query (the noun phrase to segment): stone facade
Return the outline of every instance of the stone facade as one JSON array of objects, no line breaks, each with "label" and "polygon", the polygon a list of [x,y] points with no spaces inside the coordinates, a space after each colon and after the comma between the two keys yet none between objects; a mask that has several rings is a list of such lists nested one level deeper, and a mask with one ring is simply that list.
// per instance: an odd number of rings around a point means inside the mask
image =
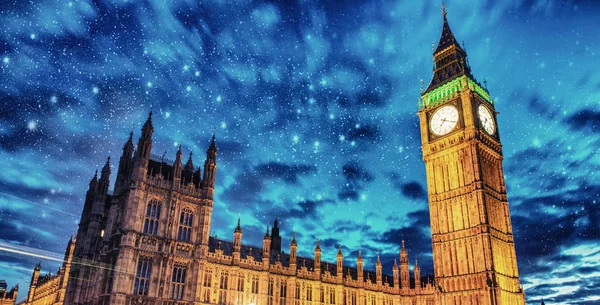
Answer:
[{"label": "stone facade", "polygon": [[73,253],[76,243],[75,238],[71,238],[66,248],[62,266],[54,275],[50,273],[40,277],[41,263],[35,266],[33,273],[28,294],[25,304],[30,305],[60,305],[64,304],[66,289],[72,262]]},{"label": "stone facade", "polygon": [[297,241],[292,237],[287,253],[281,251],[282,241],[276,220],[271,231],[267,228],[261,247],[242,244],[243,229],[239,219],[231,241],[209,236],[218,152],[214,134],[202,167],[194,167],[192,153],[184,166],[181,145],[173,161],[152,155],[152,111],[144,125],[136,148],[133,143],[133,132],[124,145],[112,194],[108,193],[111,171],[109,158],[100,175],[96,172],[89,185],[73,252],[73,261],[66,290],[65,304],[116,305],[226,304],[231,305],[415,305],[524,304],[524,293],[520,286],[502,166],[502,154],[493,101],[471,74],[464,49],[456,41],[448,25],[444,10],[444,25],[441,38],[434,56],[436,65],[431,83],[422,93],[419,113],[424,159],[426,166],[432,234],[435,278],[422,277],[417,262],[411,277],[407,251],[402,241],[399,266],[395,261],[391,275],[386,275],[378,258],[374,272],[365,270],[360,251],[354,268],[345,265],[342,250],[338,249],[336,262],[321,262],[321,249],[317,240],[313,257],[297,257]]},{"label": "stone facade", "polygon": [[423,156],[426,166],[427,184],[432,236],[435,280],[440,292],[438,304],[488,304],[519,305],[525,303],[524,292],[520,285],[512,228],[502,165],[502,148],[498,131],[494,101],[490,99],[488,90],[478,83],[472,75],[464,48],[459,45],[451,31],[444,12],[442,37],[434,54],[435,66],[433,78],[428,88],[422,93],[419,113]]},{"label": "stone facade", "polygon": [[9,292],[8,287],[6,281],[2,280],[0,280],[0,305],[15,305],[18,294],[18,285],[14,286]]}]

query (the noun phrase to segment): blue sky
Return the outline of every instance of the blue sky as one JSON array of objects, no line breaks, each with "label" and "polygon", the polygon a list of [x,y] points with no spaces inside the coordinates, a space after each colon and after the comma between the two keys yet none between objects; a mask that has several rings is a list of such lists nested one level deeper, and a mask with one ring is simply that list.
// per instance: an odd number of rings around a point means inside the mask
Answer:
[{"label": "blue sky", "polygon": [[[412,264],[418,258],[423,274],[432,273],[431,249],[424,166],[421,156],[417,113],[420,81],[430,82],[432,43],[438,42],[442,20],[439,1],[321,1],[169,1],[49,0],[30,2],[13,0],[0,2],[0,157],[4,162],[0,175],[0,278],[21,285],[20,297],[25,297],[32,269],[41,258],[43,272],[54,272],[70,235],[75,234],[88,181],[110,154],[116,161],[133,125],[136,138],[151,106],[154,112],[154,153],[174,159],[178,144],[194,154],[194,164],[201,165],[214,128],[220,150],[212,233],[230,239],[239,215],[244,229],[244,242],[260,245],[265,226],[279,217],[285,246],[293,230],[297,232],[300,255],[311,256],[316,238],[320,239],[324,258],[334,262],[338,242],[343,246],[347,264],[354,264],[358,249],[362,249],[366,267],[374,268],[376,253],[381,250],[385,273],[389,273],[403,234]],[[504,154],[504,166],[521,278],[529,302],[592,304],[600,300],[600,180],[600,134],[600,88],[598,22],[600,7],[596,1],[551,1],[547,0],[465,1],[447,1],[449,23],[458,41],[464,41],[474,75],[481,83],[485,79],[497,109]]]}]

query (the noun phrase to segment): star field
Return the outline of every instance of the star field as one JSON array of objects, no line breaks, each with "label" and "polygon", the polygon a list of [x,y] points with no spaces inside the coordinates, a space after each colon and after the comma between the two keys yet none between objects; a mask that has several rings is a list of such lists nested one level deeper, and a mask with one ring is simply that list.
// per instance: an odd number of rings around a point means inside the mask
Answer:
[{"label": "star field", "polygon": [[[286,249],[295,230],[301,256],[310,256],[318,238],[326,261],[334,261],[338,243],[342,245],[346,264],[354,265],[360,248],[368,270],[374,269],[377,253],[381,250],[384,273],[389,275],[403,235],[412,265],[417,258],[423,275],[433,273],[425,175],[417,116],[420,87],[428,84],[432,74],[432,43],[437,45],[442,25],[439,1],[221,1],[51,0],[29,1],[0,1],[0,161],[0,276],[10,286],[20,282],[19,300],[25,297],[34,265],[42,259],[42,273],[56,271],[69,235],[75,234],[88,182],[109,155],[116,161],[133,127],[135,142],[150,109],[154,114],[154,153],[173,160],[178,146],[183,145],[184,155],[193,152],[194,165],[202,165],[213,130],[219,147],[217,178],[211,234],[231,240],[238,216],[244,229],[243,242],[260,246],[266,225],[278,217]],[[498,128],[504,149],[504,166],[521,280],[528,303],[594,304],[600,300],[600,159],[597,152],[600,147],[600,80],[597,30],[600,7],[595,1],[506,0],[489,2],[448,0],[448,20],[457,39],[464,42],[473,74],[481,83],[485,80],[498,111]],[[118,164],[113,162],[113,183]]]}]

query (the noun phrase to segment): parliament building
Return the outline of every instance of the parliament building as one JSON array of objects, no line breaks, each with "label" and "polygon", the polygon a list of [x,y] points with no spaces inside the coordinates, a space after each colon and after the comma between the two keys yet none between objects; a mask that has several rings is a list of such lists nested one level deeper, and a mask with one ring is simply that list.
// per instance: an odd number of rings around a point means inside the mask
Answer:
[{"label": "parliament building", "polygon": [[122,149],[113,191],[109,194],[110,160],[90,181],[76,237],[69,240],[62,268],[54,275],[39,276],[40,266],[36,266],[26,304],[121,305],[190,305],[210,304],[237,305],[516,305],[525,304],[524,292],[520,284],[502,164],[503,158],[494,102],[486,89],[475,80],[467,61],[467,55],[450,30],[444,9],[442,35],[434,53],[435,67],[430,85],[420,93],[419,113],[423,158],[425,162],[433,248],[434,278],[423,277],[416,262],[411,270],[404,242],[400,246],[400,261],[385,269],[378,258],[375,266],[364,266],[362,256],[347,258],[339,247],[335,263],[322,261],[320,244],[316,241],[313,257],[298,257],[295,236],[283,243],[277,222],[265,233],[262,245],[250,245],[243,242],[243,223],[232,221],[232,239],[219,239],[210,235],[218,149],[214,134],[202,166],[194,165],[192,154],[184,161],[181,145],[172,162],[152,154],[154,130],[151,111],[135,147],[132,132]]}]

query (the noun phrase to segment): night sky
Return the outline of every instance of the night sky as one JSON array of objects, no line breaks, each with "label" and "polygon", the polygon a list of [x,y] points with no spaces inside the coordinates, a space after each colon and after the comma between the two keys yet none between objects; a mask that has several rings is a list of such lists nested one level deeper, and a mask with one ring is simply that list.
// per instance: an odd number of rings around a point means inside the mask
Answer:
[{"label": "night sky", "polygon": [[[194,165],[201,165],[214,129],[219,150],[215,202],[210,234],[231,240],[238,216],[241,220],[245,243],[261,245],[266,225],[279,218],[286,253],[292,231],[296,230],[300,255],[311,257],[316,238],[321,240],[324,260],[334,261],[338,242],[342,245],[346,264],[354,265],[360,248],[368,269],[374,269],[376,254],[381,250],[384,273],[389,275],[403,234],[412,264],[418,258],[423,275],[432,273],[431,241],[424,169],[417,115],[421,79],[426,87],[432,75],[432,43],[438,44],[442,22],[439,2],[415,1],[280,1],[108,0],[4,0],[0,2],[0,220],[0,279],[20,285],[19,300],[24,300],[35,263],[42,261],[42,273],[57,271],[69,236],[75,234],[89,180],[110,154],[114,182],[121,150],[133,126],[135,143],[150,109],[154,110],[154,153],[173,160],[180,142],[186,155],[193,150]],[[479,83],[485,80],[496,107],[504,152],[504,165],[521,280],[529,303],[591,304],[600,301],[600,158],[597,153],[600,146],[600,42],[598,34],[600,5],[597,1],[552,1],[548,0],[462,1],[447,1],[449,23],[458,41],[464,41],[472,70]]]}]

